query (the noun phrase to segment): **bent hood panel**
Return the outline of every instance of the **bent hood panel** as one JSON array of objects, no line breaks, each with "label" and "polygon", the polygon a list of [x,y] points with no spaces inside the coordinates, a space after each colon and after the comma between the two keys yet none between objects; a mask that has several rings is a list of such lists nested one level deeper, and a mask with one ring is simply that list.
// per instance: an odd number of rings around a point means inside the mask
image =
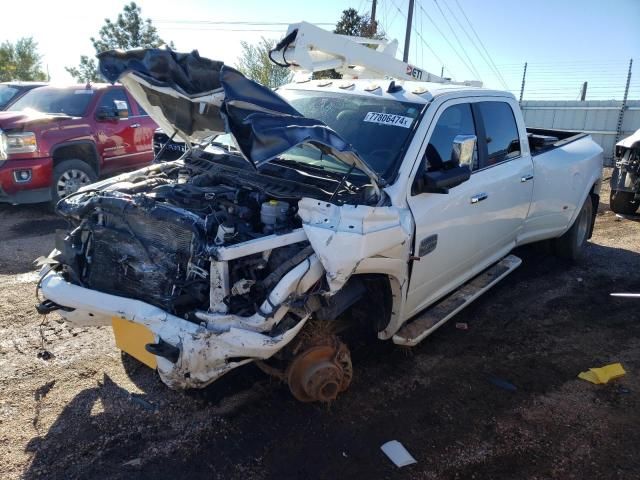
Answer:
[{"label": "bent hood panel", "polygon": [[159,49],[140,49],[123,52],[109,50],[98,55],[101,73],[111,82],[120,81],[163,130],[169,135],[175,132],[186,141],[199,142],[210,135],[231,133],[242,155],[256,167],[277,157],[293,147],[305,143],[325,145],[335,157],[365,172],[375,184],[379,184],[379,177],[338,134],[321,121],[305,117],[274,91],[245,77],[239,72],[219,62],[200,57],[197,51],[188,54]]},{"label": "bent hood panel", "polygon": [[616,147],[629,148],[637,148],[640,144],[640,129],[631,135],[619,141],[616,145]]}]

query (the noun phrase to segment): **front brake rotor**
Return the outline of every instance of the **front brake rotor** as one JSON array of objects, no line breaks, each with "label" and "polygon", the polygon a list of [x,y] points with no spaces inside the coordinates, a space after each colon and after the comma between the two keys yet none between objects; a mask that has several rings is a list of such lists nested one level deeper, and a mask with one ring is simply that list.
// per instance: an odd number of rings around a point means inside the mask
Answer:
[{"label": "front brake rotor", "polygon": [[353,374],[350,353],[348,347],[334,336],[328,336],[321,344],[317,343],[306,348],[294,358],[287,371],[287,380],[291,391],[294,397],[303,402],[311,402],[316,401],[329,402],[335,399],[339,393],[347,389],[350,384]]}]

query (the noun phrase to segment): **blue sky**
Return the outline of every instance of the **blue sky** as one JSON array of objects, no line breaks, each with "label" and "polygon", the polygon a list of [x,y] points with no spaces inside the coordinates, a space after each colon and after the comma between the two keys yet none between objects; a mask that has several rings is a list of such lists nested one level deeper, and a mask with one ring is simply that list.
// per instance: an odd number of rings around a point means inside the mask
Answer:
[{"label": "blue sky", "polygon": [[[502,89],[505,84],[518,95],[524,61],[529,62],[525,98],[576,99],[583,81],[589,81],[587,99],[622,98],[629,58],[634,58],[631,98],[640,98],[640,0],[544,0],[527,2],[498,0],[416,0],[410,57],[412,63],[438,74],[444,62],[446,75],[459,80],[481,78],[487,86]],[[370,12],[371,0],[272,1],[246,0],[223,1],[217,0],[138,0],[144,16],[152,18],[164,40],[173,40],[179,51],[198,49],[202,55],[234,65],[239,54],[241,40],[255,42],[262,36],[280,38],[286,27],[269,25],[227,25],[194,22],[294,22],[302,20],[328,24],[322,27],[330,30],[344,9],[353,7],[362,12]],[[54,82],[71,81],[63,66],[76,64],[80,55],[94,53],[88,37],[96,35],[105,17],[115,18],[125,1],[88,2],[84,0],[23,0],[4,4],[0,32],[0,40],[15,40],[21,36],[34,36]],[[403,46],[408,0],[378,0],[378,20],[389,38],[397,38]],[[487,56],[469,27],[465,14],[503,76],[502,80],[492,72]]]}]

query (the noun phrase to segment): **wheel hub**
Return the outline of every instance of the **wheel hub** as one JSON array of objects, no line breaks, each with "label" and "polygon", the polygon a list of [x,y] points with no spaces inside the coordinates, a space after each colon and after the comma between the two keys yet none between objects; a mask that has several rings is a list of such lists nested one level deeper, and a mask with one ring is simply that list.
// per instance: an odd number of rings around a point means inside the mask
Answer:
[{"label": "wheel hub", "polygon": [[320,345],[310,346],[297,355],[291,364],[287,372],[287,378],[290,389],[295,398],[304,402],[329,402],[335,399],[339,393],[347,389],[352,379],[352,365],[349,351],[345,344],[332,336]]},{"label": "wheel hub", "polygon": [[63,173],[57,183],[56,187],[59,197],[63,197],[76,192],[81,187],[90,183],[90,178],[85,172],[75,169],[71,169]]}]

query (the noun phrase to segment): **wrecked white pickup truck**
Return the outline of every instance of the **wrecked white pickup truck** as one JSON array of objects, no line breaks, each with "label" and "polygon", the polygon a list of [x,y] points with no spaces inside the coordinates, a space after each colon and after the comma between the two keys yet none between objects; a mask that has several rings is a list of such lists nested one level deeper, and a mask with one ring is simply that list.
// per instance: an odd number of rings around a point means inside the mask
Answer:
[{"label": "wrecked white pickup truck", "polygon": [[201,388],[232,369],[251,362],[286,381],[295,397],[303,401],[330,401],[347,388],[353,376],[349,350],[337,335],[351,323],[362,322],[381,339],[412,347],[520,264],[510,250],[525,243],[551,239],[558,254],[575,259],[592,231],[601,182],[602,150],[588,135],[526,129],[515,97],[503,92],[448,84],[390,80],[315,80],[289,84],[274,92],[247,79],[233,69],[198,56],[161,50],[102,53],[100,69],[109,80],[122,82],[165,132],[176,132],[191,147],[182,158],[96,183],[60,201],[58,211],[74,225],[61,237],[43,269],[39,286],[44,301],[37,307],[42,314],[57,311],[73,325],[113,325],[118,346],[155,369],[171,388]]}]

